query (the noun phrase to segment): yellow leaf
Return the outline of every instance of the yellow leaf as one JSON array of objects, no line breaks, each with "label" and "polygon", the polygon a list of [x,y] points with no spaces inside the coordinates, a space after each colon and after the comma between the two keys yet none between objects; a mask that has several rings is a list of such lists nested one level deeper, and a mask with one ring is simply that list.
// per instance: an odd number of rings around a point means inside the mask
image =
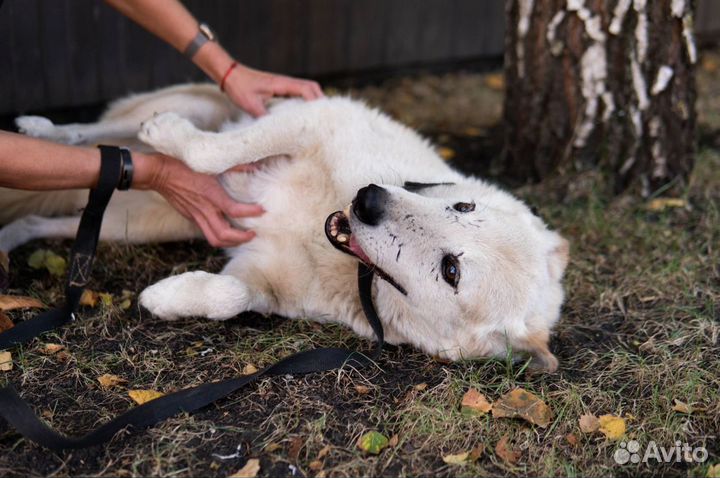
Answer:
[{"label": "yellow leaf", "polygon": [[98,293],[98,295],[103,305],[103,306],[108,307],[112,306],[113,302],[113,295],[109,293]]},{"label": "yellow leaf", "polygon": [[97,379],[103,389],[109,389],[123,383],[128,381],[116,375],[110,374],[104,374],[97,378]]},{"label": "yellow leaf", "polygon": [[470,416],[484,415],[491,410],[492,406],[487,400],[486,397],[475,388],[471,388],[464,394],[461,404],[461,411],[463,415]]},{"label": "yellow leaf", "polygon": [[314,471],[318,471],[322,469],[324,463],[320,460],[315,460],[311,462],[310,462],[308,466],[310,470]]},{"label": "yellow leaf", "polygon": [[36,299],[31,297],[23,296],[0,295],[0,311],[6,311],[23,308],[43,308],[47,307],[43,303]]},{"label": "yellow leaf", "polygon": [[121,301],[119,305],[118,305],[121,310],[127,310],[131,307],[132,303],[131,299],[128,298]]},{"label": "yellow leaf", "polygon": [[427,383],[421,383],[414,386],[414,390],[419,391],[423,391],[427,389]]},{"label": "yellow leaf", "polygon": [[484,131],[478,128],[474,127],[470,126],[472,127],[468,127],[463,130],[463,134],[468,137],[479,137],[484,135]]},{"label": "yellow leaf", "polygon": [[443,146],[442,146],[437,148],[437,153],[446,161],[451,159],[456,156],[456,152],[451,148]]},{"label": "yellow leaf", "polygon": [[357,443],[358,448],[372,454],[379,454],[384,448],[388,446],[389,442],[388,438],[376,431],[371,431],[360,437]]},{"label": "yellow leaf", "polygon": [[508,417],[519,417],[529,422],[544,428],[549,425],[553,417],[552,410],[539,398],[535,395],[521,388],[517,388],[502,396],[492,404],[492,413],[495,418]]},{"label": "yellow leaf", "polygon": [[99,295],[97,292],[87,289],[85,289],[81,297],[79,304],[83,306],[94,307],[97,305],[99,299]]},{"label": "yellow leaf", "polygon": [[141,405],[148,402],[161,397],[165,395],[161,392],[153,390],[129,390],[128,394],[137,404]]},{"label": "yellow leaf", "polygon": [[40,269],[44,268],[54,275],[59,276],[64,275],[67,265],[66,260],[62,257],[49,250],[39,249],[34,251],[28,259],[28,265],[35,269]]},{"label": "yellow leaf", "polygon": [[706,478],[720,478],[720,463],[717,463],[719,464],[711,465],[708,469],[706,474]]},{"label": "yellow leaf", "polygon": [[624,436],[626,429],[626,424],[624,418],[609,414],[600,416],[598,420],[600,425],[599,430],[602,433],[610,440],[618,440]]},{"label": "yellow leaf", "polygon": [[260,464],[259,460],[255,458],[250,458],[242,468],[235,473],[229,476],[229,478],[254,478],[260,470]]},{"label": "yellow leaf", "polygon": [[594,414],[585,414],[580,417],[579,422],[580,428],[583,433],[592,433],[598,430],[600,426],[598,419]]},{"label": "yellow leaf", "polygon": [[0,371],[10,371],[13,367],[12,356],[11,352],[7,351],[2,351],[0,354]]},{"label": "yellow leaf", "polygon": [[47,355],[52,355],[57,353],[65,349],[65,346],[60,344],[50,343],[48,343],[44,345],[42,352],[43,353]]},{"label": "yellow leaf", "polygon": [[250,375],[256,373],[258,370],[253,364],[249,363],[250,364],[245,365],[242,371],[242,375]]},{"label": "yellow leaf", "polygon": [[674,403],[673,410],[684,414],[690,414],[693,412],[693,408],[688,404],[679,400],[675,399],[674,398],[675,405]]},{"label": "yellow leaf", "polygon": [[646,207],[649,211],[658,212],[663,211],[670,208],[684,208],[688,206],[688,204],[686,200],[679,198],[656,198],[648,202]]},{"label": "yellow leaf", "polygon": [[489,88],[496,91],[500,91],[504,90],[505,86],[505,81],[503,73],[494,73],[486,75],[485,80],[485,85]]},{"label": "yellow leaf", "polygon": [[465,464],[469,456],[469,452],[464,452],[456,454],[451,454],[443,456],[442,459],[446,464],[451,464],[456,465]]}]

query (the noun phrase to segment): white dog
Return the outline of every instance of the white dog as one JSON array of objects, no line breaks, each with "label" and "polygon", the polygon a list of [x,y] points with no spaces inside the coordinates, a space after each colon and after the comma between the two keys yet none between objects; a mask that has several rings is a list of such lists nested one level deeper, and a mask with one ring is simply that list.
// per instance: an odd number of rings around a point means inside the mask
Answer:
[{"label": "white dog", "polygon": [[[120,142],[137,136],[153,149],[179,158],[200,173],[221,174],[239,164],[259,162],[260,168],[248,173],[224,173],[223,184],[236,200],[261,204],[267,212],[261,217],[238,220],[237,226],[256,230],[257,238],[245,245],[227,250],[231,259],[221,273],[190,272],[164,279],[142,292],[139,303],[163,319],[197,316],[223,320],[249,310],[323,322],[342,322],[364,337],[373,337],[360,305],[356,283],[357,260],[365,262],[379,272],[373,288],[375,303],[390,343],[410,343],[428,353],[449,359],[502,356],[509,350],[530,352],[537,366],[553,371],[558,362],[548,348],[549,331],[558,319],[563,296],[561,280],[568,258],[568,242],[552,231],[519,200],[489,184],[453,171],[419,135],[377,111],[348,98],[330,98],[309,102],[290,100],[275,103],[267,115],[256,120],[242,116],[213,85],[184,85],[127,98],[114,104],[97,124],[56,126],[43,117],[20,117],[16,122],[24,133],[66,143]],[[74,237],[79,217],[44,218],[40,215],[72,214],[84,205],[85,193],[23,193],[0,191],[1,222],[32,213],[0,230],[0,250],[7,250],[37,237]],[[149,242],[199,237],[199,231],[154,193],[131,191],[115,195],[104,219],[101,239]]]}]

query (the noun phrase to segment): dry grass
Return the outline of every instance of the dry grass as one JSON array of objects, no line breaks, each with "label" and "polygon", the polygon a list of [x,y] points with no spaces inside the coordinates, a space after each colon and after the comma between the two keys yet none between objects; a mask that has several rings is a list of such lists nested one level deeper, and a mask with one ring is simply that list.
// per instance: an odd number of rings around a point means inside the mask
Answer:
[{"label": "dry grass", "polygon": [[[568,297],[552,347],[562,363],[558,374],[528,374],[523,364],[499,361],[443,364],[405,346],[387,351],[376,369],[269,379],[191,416],[179,416],[143,432],[119,435],[107,446],[58,454],[47,452],[3,428],[0,432],[0,476],[75,475],[110,476],[226,476],[238,470],[249,457],[260,457],[262,476],[493,476],[609,476],[704,476],[708,464],[720,462],[720,358],[718,310],[720,291],[720,151],[713,145],[702,147],[687,199],[692,207],[651,214],[640,201],[625,197],[609,202],[591,192],[561,204],[550,203],[538,188],[521,191],[573,244],[566,282]],[[13,382],[53,427],[68,433],[82,433],[133,406],[126,390],[133,388],[152,388],[165,392],[239,374],[246,364],[266,365],[290,353],[318,346],[370,347],[368,343],[337,326],[248,315],[224,323],[196,320],[161,324],[138,309],[135,301],[127,312],[114,305],[82,310],[82,319],[16,352],[16,369],[0,376],[0,383]],[[101,245],[92,288],[119,297],[124,289],[136,291],[169,274],[192,269],[219,270],[223,257],[199,242],[148,246]],[[711,457],[704,465],[616,465],[611,457],[616,445],[599,435],[582,435],[577,418],[587,412],[629,416],[627,437],[669,446],[677,440],[707,447]],[[460,397],[473,386],[493,400],[517,385],[540,395],[555,411],[555,420],[544,430],[517,420],[463,417],[459,410]],[[47,303],[58,303],[62,293],[60,281],[24,265],[30,253],[41,245],[66,255],[71,242],[34,242],[12,254],[11,293],[34,295]],[[369,429],[400,437],[398,445],[370,458],[355,447],[357,438]],[[464,451],[483,444],[487,450],[477,462],[463,466],[446,465],[441,456]],[[493,452],[497,441],[507,433],[521,457],[515,465],[506,464]],[[105,373],[118,374],[129,382],[108,392],[95,379]],[[64,360],[41,353],[43,343],[65,344],[68,354]],[[697,411],[688,416],[672,411],[674,398],[693,405]],[[328,445],[321,472],[312,463]],[[580,438],[576,447],[564,439],[570,432]],[[356,385],[368,386],[369,394],[358,393]],[[219,458],[237,452],[237,458]],[[424,391],[413,387],[426,382]]]}]

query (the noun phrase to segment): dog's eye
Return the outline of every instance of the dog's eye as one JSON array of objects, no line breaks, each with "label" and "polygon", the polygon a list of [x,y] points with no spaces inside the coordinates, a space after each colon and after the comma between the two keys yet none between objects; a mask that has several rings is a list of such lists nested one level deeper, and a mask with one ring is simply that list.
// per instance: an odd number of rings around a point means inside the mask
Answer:
[{"label": "dog's eye", "polygon": [[441,269],[444,280],[453,287],[457,287],[460,277],[460,273],[458,261],[456,256],[449,254],[443,257],[441,264]]},{"label": "dog's eye", "polygon": [[457,211],[463,213],[471,212],[475,210],[475,204],[473,203],[459,202],[455,204],[454,203],[453,208]]}]

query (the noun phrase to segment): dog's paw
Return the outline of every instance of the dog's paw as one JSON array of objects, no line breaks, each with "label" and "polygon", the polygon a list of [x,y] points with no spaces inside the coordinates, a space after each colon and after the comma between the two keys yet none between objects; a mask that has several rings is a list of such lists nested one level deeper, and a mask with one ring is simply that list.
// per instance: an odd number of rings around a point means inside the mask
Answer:
[{"label": "dog's paw", "polygon": [[188,120],[172,112],[166,112],[155,116],[151,119],[144,122],[141,126],[138,136],[140,140],[149,145],[159,152],[176,157],[182,157],[183,148],[185,144],[189,143],[197,130],[193,124]]},{"label": "dog's paw", "polygon": [[52,138],[54,135],[55,125],[47,118],[39,116],[20,116],[15,119],[15,123],[20,133],[33,137],[42,138]]},{"label": "dog's paw", "polygon": [[143,290],[139,297],[139,304],[150,312],[154,316],[167,321],[179,320],[180,316],[174,306],[174,301],[173,292],[168,286],[167,282],[161,281]]}]

